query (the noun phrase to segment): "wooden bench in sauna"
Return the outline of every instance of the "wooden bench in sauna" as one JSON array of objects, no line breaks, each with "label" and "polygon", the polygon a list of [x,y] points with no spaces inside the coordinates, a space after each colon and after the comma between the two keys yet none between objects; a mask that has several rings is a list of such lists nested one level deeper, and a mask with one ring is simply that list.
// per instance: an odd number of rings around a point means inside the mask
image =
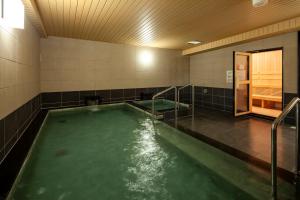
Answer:
[{"label": "wooden bench in sauna", "polygon": [[252,100],[256,101],[260,101],[260,105],[262,105],[259,107],[265,108],[269,108],[270,106],[270,104],[279,103],[281,104],[282,102],[282,97],[280,96],[265,95],[253,94],[252,96]]},{"label": "wooden bench in sauna", "polygon": [[255,85],[257,86],[253,86],[252,98],[252,102],[253,106],[264,108],[280,110],[282,109],[282,91],[280,87],[268,86],[263,86]]}]

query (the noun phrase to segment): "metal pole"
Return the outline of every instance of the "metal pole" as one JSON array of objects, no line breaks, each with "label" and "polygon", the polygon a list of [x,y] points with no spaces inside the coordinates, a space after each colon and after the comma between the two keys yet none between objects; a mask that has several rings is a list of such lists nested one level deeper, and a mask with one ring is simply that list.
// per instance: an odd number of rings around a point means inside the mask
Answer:
[{"label": "metal pole", "polygon": [[272,126],[271,135],[271,166],[272,184],[272,197],[273,199],[277,199],[277,127]]},{"label": "metal pole", "polygon": [[177,103],[177,107],[179,110],[180,102],[180,89],[178,89]]},{"label": "metal pole", "polygon": [[194,91],[195,93],[194,85],[192,85],[192,120],[194,121],[195,107],[195,94]]},{"label": "metal pole", "polygon": [[177,103],[177,99],[178,101],[177,94],[177,87],[173,88],[175,89],[175,111],[174,109],[175,113],[175,127],[177,127],[177,106],[178,108]]},{"label": "metal pole", "polygon": [[299,174],[299,169],[300,171],[299,166],[299,103],[297,103],[296,106],[296,110],[295,114],[296,114],[295,118],[296,122],[296,138],[295,142],[296,140],[295,147],[295,170],[296,178],[298,178]]},{"label": "metal pole", "polygon": [[154,118],[154,99],[152,97],[152,114]]},{"label": "metal pole", "polygon": [[[295,97],[292,101],[291,100],[287,106],[286,106],[282,112],[275,120],[272,124],[271,133],[271,165],[272,193],[272,197],[273,199],[277,199],[277,128],[278,126],[290,112],[295,106],[297,110],[296,113],[296,127],[297,135],[298,135],[298,119],[299,121],[298,114],[298,104],[300,100],[299,98]],[[298,144],[297,143],[296,149],[298,149],[298,146]],[[298,155],[298,150],[296,154]],[[298,136],[297,136],[297,139],[299,139]],[[298,157],[297,155],[297,159],[298,161]],[[298,165],[297,163],[297,167],[299,167]]]}]

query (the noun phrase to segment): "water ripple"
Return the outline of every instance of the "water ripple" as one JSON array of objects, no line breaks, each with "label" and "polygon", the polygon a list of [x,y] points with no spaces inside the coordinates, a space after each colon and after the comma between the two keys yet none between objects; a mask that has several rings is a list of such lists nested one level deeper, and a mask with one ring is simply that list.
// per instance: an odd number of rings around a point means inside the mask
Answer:
[{"label": "water ripple", "polygon": [[128,191],[132,192],[136,196],[132,196],[129,198],[142,199],[138,194],[145,196],[152,196],[152,199],[159,199],[163,196],[163,199],[171,199],[171,196],[165,186],[167,180],[165,174],[168,166],[172,166],[172,160],[167,152],[162,149],[157,140],[157,137],[152,120],[148,118],[140,122],[140,126],[134,131],[136,136],[135,144],[131,146],[130,160],[130,164],[127,170],[127,177],[124,178]]}]

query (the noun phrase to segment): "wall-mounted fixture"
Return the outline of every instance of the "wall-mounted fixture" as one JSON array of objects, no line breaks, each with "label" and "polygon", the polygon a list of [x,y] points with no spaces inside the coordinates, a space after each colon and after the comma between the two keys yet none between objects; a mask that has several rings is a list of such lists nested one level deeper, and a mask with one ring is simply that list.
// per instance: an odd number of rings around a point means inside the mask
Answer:
[{"label": "wall-mounted fixture", "polygon": [[193,40],[186,43],[190,44],[195,45],[201,44],[201,42],[197,40]]},{"label": "wall-mounted fixture", "polygon": [[6,25],[12,28],[23,29],[24,29],[24,6],[22,1],[20,0],[0,0],[1,2],[1,17],[5,25]]},{"label": "wall-mounted fixture", "polygon": [[255,7],[260,7],[264,6],[268,4],[268,0],[252,0],[252,5]]}]

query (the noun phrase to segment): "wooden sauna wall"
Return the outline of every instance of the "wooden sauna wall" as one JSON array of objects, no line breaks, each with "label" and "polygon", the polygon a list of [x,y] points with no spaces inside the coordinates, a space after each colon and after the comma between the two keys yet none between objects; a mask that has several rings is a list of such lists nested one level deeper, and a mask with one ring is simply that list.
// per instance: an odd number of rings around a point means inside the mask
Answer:
[{"label": "wooden sauna wall", "polygon": [[[281,109],[282,103],[282,50],[275,50],[277,51],[272,51],[256,53],[252,54],[252,86],[253,106],[261,106],[261,102],[265,99],[271,99],[265,101],[267,109],[268,108]],[[273,97],[274,101],[272,101]]]}]

